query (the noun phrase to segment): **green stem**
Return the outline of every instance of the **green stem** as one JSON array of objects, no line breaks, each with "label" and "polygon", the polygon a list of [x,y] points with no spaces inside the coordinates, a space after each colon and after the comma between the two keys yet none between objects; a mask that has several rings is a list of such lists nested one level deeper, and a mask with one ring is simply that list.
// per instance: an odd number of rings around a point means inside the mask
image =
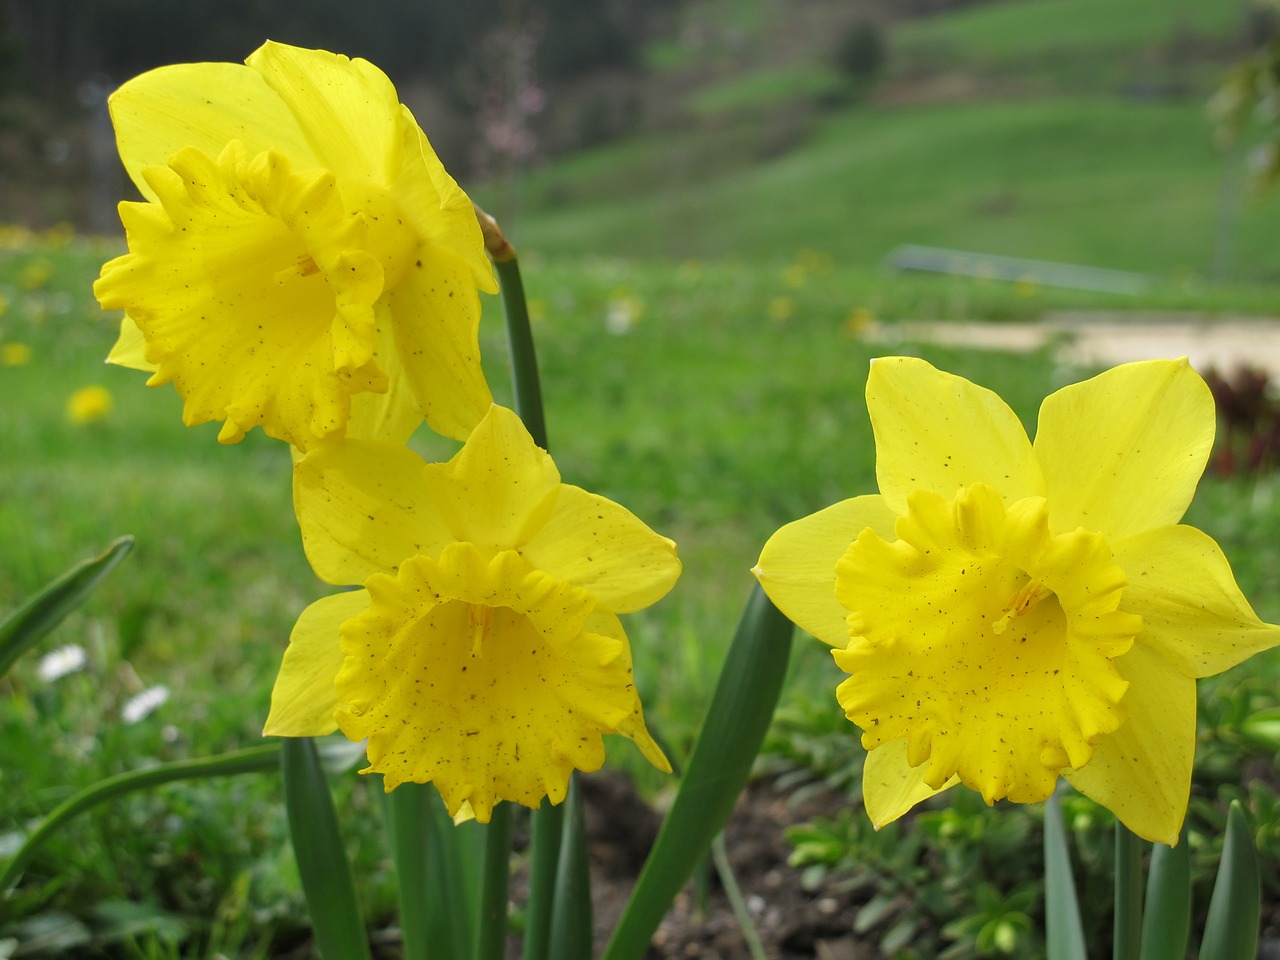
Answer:
[{"label": "green stem", "polygon": [[43,844],[66,821],[99,804],[128,793],[176,781],[272,770],[277,767],[280,747],[276,742],[265,745],[213,757],[169,763],[116,775],[84,788],[55,808],[31,834],[0,875],[0,895],[6,893],[20,878],[26,867]]},{"label": "green stem", "polygon": [[500,960],[504,957],[507,937],[507,908],[510,866],[510,854],[512,831],[512,803],[501,802],[494,806],[485,834],[484,847],[484,869],[476,960]]},{"label": "green stem", "polygon": [[555,960],[591,960],[593,948],[593,915],[582,795],[578,774],[570,777],[565,805],[566,828],[562,840],[552,912],[550,955]]},{"label": "green stem", "polygon": [[1115,904],[1113,936],[1113,960],[1138,960],[1141,949],[1143,878],[1142,872],[1143,841],[1125,827],[1117,819],[1115,837]]},{"label": "green stem", "polygon": [[523,285],[517,258],[512,250],[510,259],[495,262],[507,319],[507,332],[512,364],[512,379],[516,410],[536,444],[544,449],[548,448],[547,431],[534,343]]},{"label": "green stem", "polygon": [[435,788],[414,783],[405,783],[383,796],[390,842],[395,863],[404,960],[425,960],[429,955],[428,943],[440,942],[429,921],[432,915],[428,866],[430,831],[430,812],[427,791]]},{"label": "green stem", "polygon": [[319,953],[326,960],[370,960],[371,954],[354,882],[327,782],[315,746],[310,738],[282,738],[280,752],[288,821],[297,865],[310,912]]},{"label": "green stem", "polygon": [[531,846],[527,916],[525,927],[523,960],[548,960],[551,928],[551,918],[560,848],[563,834],[564,807],[552,805],[546,798],[531,816]]}]

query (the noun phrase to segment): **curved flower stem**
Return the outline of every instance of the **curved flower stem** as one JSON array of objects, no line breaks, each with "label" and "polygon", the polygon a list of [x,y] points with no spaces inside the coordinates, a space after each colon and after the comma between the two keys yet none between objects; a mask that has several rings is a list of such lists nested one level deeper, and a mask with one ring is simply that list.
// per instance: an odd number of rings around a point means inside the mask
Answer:
[{"label": "curved flower stem", "polygon": [[320,954],[327,960],[369,960],[371,954],[353,877],[322,766],[312,738],[282,738],[280,754],[290,835]]},{"label": "curved flower stem", "polygon": [[752,960],[768,960],[767,954],[751,917],[750,911],[729,861],[723,831],[713,841],[711,849],[714,865],[745,941]]},{"label": "curved flower stem", "polygon": [[507,924],[507,905],[510,869],[510,854],[512,831],[512,803],[501,802],[494,806],[484,837],[484,852],[483,879],[475,960],[501,960],[505,955]]},{"label": "curved flower stem", "polygon": [[[476,214],[500,282],[512,368],[512,382],[515,408],[537,446],[548,449],[547,431],[534,343],[517,255],[493,217],[476,206]],[[532,847],[527,918],[524,942],[524,960],[548,960],[552,931],[552,916],[564,829],[564,812],[545,800],[532,816]],[[569,831],[579,829],[571,820]]]},{"label": "curved flower stem", "polygon": [[1143,878],[1142,871],[1143,841],[1117,820],[1115,836],[1115,906],[1113,936],[1113,960],[1138,960],[1141,946]]},{"label": "curved flower stem", "polygon": [[4,894],[16,883],[31,860],[46,840],[64,823],[79,814],[99,804],[127,793],[176,781],[272,770],[278,767],[280,747],[276,742],[265,745],[212,757],[168,763],[116,775],[91,785],[75,794],[54,809],[30,835],[0,875],[0,895]]}]

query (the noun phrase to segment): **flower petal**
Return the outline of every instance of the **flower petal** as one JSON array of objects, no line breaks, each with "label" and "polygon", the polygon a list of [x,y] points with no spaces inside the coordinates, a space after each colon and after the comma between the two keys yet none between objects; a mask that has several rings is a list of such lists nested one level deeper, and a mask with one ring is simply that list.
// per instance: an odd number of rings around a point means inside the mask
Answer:
[{"label": "flower petal", "polygon": [[388,296],[397,346],[413,391],[432,430],[455,439],[465,439],[493,401],[482,370],[478,338],[480,303],[471,269],[461,260],[425,245],[419,249],[419,257]]},{"label": "flower petal", "polygon": [[614,613],[632,612],[656,602],[670,590],[682,571],[674,542],[656,533],[621,505],[572,485],[562,485],[553,512],[544,525],[520,551],[534,566],[591,593],[600,607]]},{"label": "flower petal", "polygon": [[1214,540],[1196,528],[1182,525],[1162,527],[1119,541],[1112,546],[1117,560],[1130,580],[1122,599],[1122,608],[1141,616],[1143,624],[1142,640],[1184,675],[1197,678],[1216,675],[1259,652],[1280,645],[1280,627],[1260,621],[1239,589],[1227,560]]},{"label": "flower petal", "polygon": [[1130,830],[1149,841],[1176,844],[1189,799],[1196,731],[1196,682],[1164,659],[1156,648],[1144,644],[1141,636],[1130,652],[1114,661],[1122,676],[1131,684],[1123,702],[1129,718],[1117,731],[1104,737],[1095,747],[1092,759],[1080,770],[1065,770],[1063,776],[1079,791],[1110,810]]},{"label": "flower petal", "polygon": [[373,357],[375,365],[386,374],[388,384],[385,392],[364,391],[351,396],[350,413],[345,434],[348,439],[376,440],[397,445],[404,445],[423,421],[422,413],[412,391],[394,339],[391,317],[383,301],[375,305],[376,318]]},{"label": "flower petal", "polygon": [[894,538],[895,515],[881,496],[867,495],[846,500],[782,527],[768,540],[753,571],[771,601],[793,622],[827,644],[840,648],[846,647],[850,637],[846,621],[848,612],[835,597],[836,563],[863,530],[870,528],[886,539]]},{"label": "flower petal", "polygon": [[1029,496],[1044,495],[1044,482],[1022,422],[997,394],[962,378],[939,370],[919,358],[889,357],[873,360],[865,390],[876,446],[876,470],[880,492],[891,510],[905,514],[907,496],[913,489],[929,489],[950,500],[960,487],[983,481],[999,491],[1007,504]]},{"label": "flower petal", "polygon": [[361,584],[373,573],[394,572],[404,560],[419,554],[437,555],[453,539],[443,518],[425,493],[422,480],[425,464],[415,453],[397,445],[372,441],[349,440],[316,448],[294,463],[294,503],[307,557],[318,576],[333,584]]},{"label": "flower petal", "polygon": [[670,767],[643,727],[626,638],[614,616],[595,612],[589,594],[533,568],[515,551],[503,551],[489,560],[471,544],[459,543],[444,550],[438,563],[423,556],[406,563],[395,579],[379,575],[369,580],[372,603],[368,612],[343,626],[342,647],[347,656],[335,683],[343,705],[337,714],[342,730],[352,739],[368,738],[369,772],[382,772],[388,790],[405,781],[435,783],[451,815],[469,801],[479,822],[488,822],[494,803],[505,798],[536,808],[543,797],[560,803],[573,768],[592,772],[605,761],[602,734],[620,732],[633,737],[647,757],[665,771]]},{"label": "flower petal", "polygon": [[1045,475],[1053,529],[1060,532],[1082,526],[1102,533],[1113,541],[1157,527],[1178,523],[1189,504],[1212,447],[1215,429],[1214,402],[1206,384],[1184,359],[1131,362],[1055,392],[1042,403],[1034,449]]},{"label": "flower petal", "polygon": [[120,333],[107,358],[107,362],[133,369],[151,373],[156,371],[155,365],[147,361],[145,354],[145,342],[141,332],[136,323],[126,315],[121,322]]},{"label": "flower petal", "polygon": [[401,174],[392,187],[392,195],[418,235],[427,238],[434,250],[448,252],[462,259],[472,274],[474,283],[484,292],[497,293],[499,289],[491,262],[488,258],[473,203],[444,168],[423,132],[407,109],[401,106],[404,117],[401,127],[405,139]]},{"label": "flower petal", "polygon": [[371,63],[322,50],[305,49],[268,41],[245,60],[249,67],[258,73],[291,112],[292,126],[300,130],[322,165],[336,174],[341,181],[367,182],[386,188],[398,173],[401,161],[403,119],[396,90],[385,74]]},{"label": "flower petal", "polygon": [[868,752],[864,766],[862,783],[864,804],[868,815],[876,829],[898,819],[917,804],[950,788],[959,782],[958,777],[952,777],[938,790],[925,784],[924,775],[927,763],[914,768],[908,762],[908,747],[905,739],[888,742]]},{"label": "flower petal", "polygon": [[507,408],[493,405],[455,456],[448,463],[427,465],[425,472],[428,495],[440,511],[456,539],[492,549],[522,549],[552,515],[560,486],[560,474],[550,456],[535,444],[519,417]]},{"label": "flower petal", "polygon": [[109,104],[120,156],[131,179],[148,200],[157,201],[157,194],[141,173],[146,168],[167,165],[172,156],[185,147],[193,147],[216,158],[231,140],[242,141],[252,155],[270,148],[286,154],[299,169],[319,165],[285,103],[264,81],[260,74],[244,65],[231,63],[197,63],[159,67],[130,80],[111,95]]},{"label": "flower petal", "polygon": [[271,707],[263,732],[264,736],[321,736],[334,732],[338,727],[334,714],[340,703],[333,683],[343,662],[340,640],[340,625],[368,608],[371,599],[366,591],[358,590],[332,595],[315,602],[304,610],[293,629],[271,697]]}]

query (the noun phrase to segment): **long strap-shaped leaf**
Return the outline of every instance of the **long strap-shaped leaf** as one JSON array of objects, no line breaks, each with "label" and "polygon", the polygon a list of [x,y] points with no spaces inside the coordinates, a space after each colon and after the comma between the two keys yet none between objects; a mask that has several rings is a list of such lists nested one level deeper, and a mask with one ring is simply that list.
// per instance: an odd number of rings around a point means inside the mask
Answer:
[{"label": "long strap-shaped leaf", "polygon": [[288,819],[295,857],[309,909],[319,952],[325,960],[371,960],[369,944],[350,866],[322,766],[311,738],[283,738],[281,744],[281,762]]},{"label": "long strap-shaped leaf", "polygon": [[1209,906],[1199,956],[1200,960],[1256,960],[1258,947],[1260,916],[1260,877],[1254,840],[1238,801],[1233,801],[1229,810],[1222,857]]},{"label": "long strap-shaped leaf", "polygon": [[1045,883],[1046,891],[1046,944],[1048,960],[1086,960],[1083,931],[1070,861],[1059,796],[1055,791],[1045,803],[1044,832]]},{"label": "long strap-shaped leaf", "polygon": [[133,547],[133,536],[123,536],[113,541],[102,554],[79,563],[48,585],[0,624],[0,678],[6,674],[20,655],[35,645],[72,611],[82,604],[97,585]]},{"label": "long strap-shaped leaf", "polygon": [[745,783],[772,717],[786,673],[793,627],[757,586],[749,599],[725,661],[716,690],[677,795],[619,923],[605,951],[603,960],[640,960],[667,909],[725,824]]},{"label": "long strap-shaped leaf", "polygon": [[1141,960],[1182,960],[1186,956],[1190,930],[1191,910],[1191,893],[1189,851],[1185,824],[1178,846],[1172,847],[1158,843],[1153,845],[1142,930]]}]

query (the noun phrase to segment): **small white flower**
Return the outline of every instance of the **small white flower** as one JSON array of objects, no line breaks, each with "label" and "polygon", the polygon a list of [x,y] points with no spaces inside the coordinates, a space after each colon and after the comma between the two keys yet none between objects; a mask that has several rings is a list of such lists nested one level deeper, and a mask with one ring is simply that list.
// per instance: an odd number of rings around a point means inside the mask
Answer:
[{"label": "small white flower", "polygon": [[149,715],[160,706],[166,702],[170,694],[169,689],[163,685],[155,685],[144,690],[130,698],[121,709],[121,719],[127,726],[138,722]]},{"label": "small white flower", "polygon": [[38,675],[45,683],[51,683],[65,676],[78,671],[83,668],[86,662],[86,651],[77,644],[68,644],[55,649],[41,658],[37,668]]}]

